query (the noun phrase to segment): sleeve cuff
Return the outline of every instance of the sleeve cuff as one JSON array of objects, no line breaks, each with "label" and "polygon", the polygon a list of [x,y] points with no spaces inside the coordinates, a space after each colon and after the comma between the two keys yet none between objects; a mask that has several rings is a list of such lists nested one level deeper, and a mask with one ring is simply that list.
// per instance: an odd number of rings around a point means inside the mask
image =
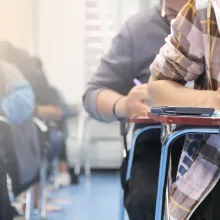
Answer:
[{"label": "sleeve cuff", "polygon": [[183,79],[177,79],[173,77],[171,78],[172,77],[168,77],[164,75],[160,72],[153,71],[151,68],[151,74],[155,79],[160,80],[167,80],[172,81],[178,83],[182,85],[185,85],[187,82]]},{"label": "sleeve cuff", "polygon": [[83,100],[84,106],[87,112],[94,118],[99,121],[103,121],[103,120],[100,115],[97,109],[97,98],[100,92],[104,90],[104,88],[100,88],[102,89],[92,90],[94,91],[89,91],[84,95]]}]

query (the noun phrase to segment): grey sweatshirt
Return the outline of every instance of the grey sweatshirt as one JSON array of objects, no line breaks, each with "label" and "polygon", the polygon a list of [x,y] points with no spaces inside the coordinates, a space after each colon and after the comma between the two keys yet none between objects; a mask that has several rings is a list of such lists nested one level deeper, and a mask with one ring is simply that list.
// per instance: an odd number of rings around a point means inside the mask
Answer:
[{"label": "grey sweatshirt", "polygon": [[161,17],[160,10],[156,7],[138,14],[129,19],[123,26],[118,34],[113,41],[112,45],[107,54],[103,57],[95,75],[90,80],[87,85],[87,88],[83,96],[83,101],[85,109],[91,116],[100,121],[102,121],[96,106],[96,100],[99,93],[105,89],[111,89],[123,95],[127,95],[134,85],[132,80],[135,78],[139,79],[142,83],[146,83],[150,76],[150,72],[149,67],[159,52],[159,50],[165,42],[164,40],[170,32],[170,28],[169,23],[166,19]]}]

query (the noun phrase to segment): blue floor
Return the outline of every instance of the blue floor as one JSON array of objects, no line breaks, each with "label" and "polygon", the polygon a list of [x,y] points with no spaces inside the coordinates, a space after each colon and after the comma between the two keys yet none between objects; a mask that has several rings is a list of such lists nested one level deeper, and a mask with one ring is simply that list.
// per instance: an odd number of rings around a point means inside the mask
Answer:
[{"label": "blue floor", "polygon": [[96,173],[92,173],[92,174],[90,180],[85,179],[85,177],[80,177],[80,185],[75,185],[68,188],[62,189],[52,194],[52,197],[56,199],[65,199],[69,200],[69,204],[62,204],[63,211],[59,213],[52,213],[48,214],[48,220],[119,220],[120,188],[120,178],[118,172],[104,172]]}]

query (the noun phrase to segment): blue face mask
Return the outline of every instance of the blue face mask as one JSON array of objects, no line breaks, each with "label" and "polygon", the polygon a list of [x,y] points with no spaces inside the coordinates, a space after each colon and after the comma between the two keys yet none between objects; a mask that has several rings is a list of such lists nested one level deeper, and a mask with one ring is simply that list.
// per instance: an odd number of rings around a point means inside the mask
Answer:
[{"label": "blue face mask", "polygon": [[9,122],[9,123],[14,124],[22,124],[22,123],[33,115],[35,107],[35,96],[30,85],[29,84],[26,80],[17,81],[10,93],[2,100],[1,104],[1,108]]}]

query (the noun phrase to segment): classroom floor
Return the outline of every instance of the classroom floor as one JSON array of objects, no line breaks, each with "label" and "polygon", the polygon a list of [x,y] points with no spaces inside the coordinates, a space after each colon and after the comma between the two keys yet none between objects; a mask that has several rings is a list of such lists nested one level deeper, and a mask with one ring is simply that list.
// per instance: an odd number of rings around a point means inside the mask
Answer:
[{"label": "classroom floor", "polygon": [[52,213],[48,214],[47,220],[119,220],[120,194],[120,177],[118,172],[96,172],[92,174],[90,179],[88,180],[83,177],[80,178],[80,184],[72,186],[71,187],[62,189],[52,194],[52,199],[58,200],[62,200],[61,206],[64,210],[62,212]]}]

